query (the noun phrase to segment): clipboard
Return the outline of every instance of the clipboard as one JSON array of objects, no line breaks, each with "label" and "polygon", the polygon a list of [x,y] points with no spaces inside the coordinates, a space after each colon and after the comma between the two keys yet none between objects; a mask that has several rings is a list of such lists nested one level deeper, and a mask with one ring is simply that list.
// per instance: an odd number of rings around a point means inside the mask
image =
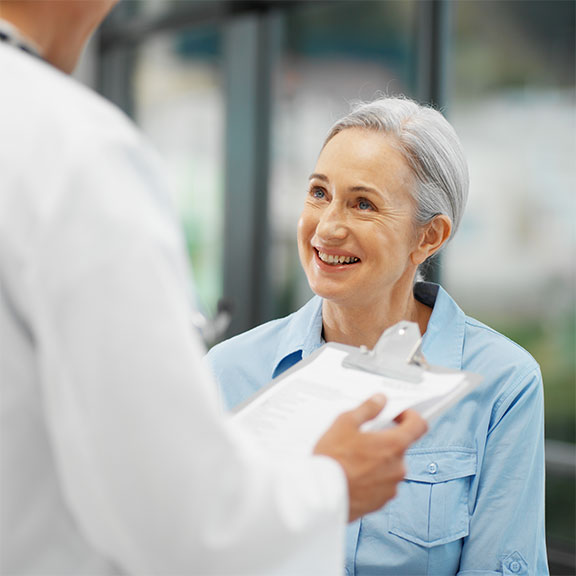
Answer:
[{"label": "clipboard", "polygon": [[394,418],[408,408],[418,411],[428,422],[435,420],[480,384],[482,377],[473,373],[429,365],[421,352],[422,339],[417,323],[402,321],[385,331],[372,350],[333,343],[326,344],[271,382],[245,403],[238,407],[230,419],[231,426],[253,436],[256,442],[273,451],[294,455],[310,454],[319,439],[340,413],[354,408],[375,393],[385,394],[388,400],[384,409],[377,418],[363,425],[366,430],[383,428],[393,426]]}]

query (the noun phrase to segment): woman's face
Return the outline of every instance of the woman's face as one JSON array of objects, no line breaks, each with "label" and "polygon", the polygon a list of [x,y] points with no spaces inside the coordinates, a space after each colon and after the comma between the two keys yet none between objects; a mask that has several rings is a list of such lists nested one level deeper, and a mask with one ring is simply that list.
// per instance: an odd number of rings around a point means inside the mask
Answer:
[{"label": "woman's face", "polygon": [[359,306],[370,306],[392,291],[411,289],[418,262],[414,256],[418,245],[417,230],[413,222],[416,205],[411,193],[414,178],[401,153],[395,149],[390,138],[384,134],[362,129],[345,129],[330,140],[320,154],[314,172],[310,178],[308,193],[298,226],[298,243],[301,262],[312,290],[322,297],[337,304]]}]

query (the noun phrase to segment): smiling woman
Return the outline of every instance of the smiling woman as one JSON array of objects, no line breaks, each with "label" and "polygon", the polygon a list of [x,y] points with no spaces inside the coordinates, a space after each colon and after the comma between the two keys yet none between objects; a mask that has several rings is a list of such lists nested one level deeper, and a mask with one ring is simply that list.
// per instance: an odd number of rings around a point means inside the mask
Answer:
[{"label": "smiling woman", "polygon": [[309,186],[298,227],[298,246],[301,263],[315,297],[293,315],[267,323],[213,348],[207,357],[230,408],[245,400],[270,381],[329,341],[373,347],[384,330],[402,319],[417,322],[423,335],[422,351],[430,363],[483,375],[483,384],[430,426],[430,431],[407,455],[407,473],[395,500],[381,511],[367,516],[348,526],[346,571],[361,576],[372,574],[539,574],[548,574],[544,532],[544,474],[542,382],[538,365],[526,351],[495,331],[466,315],[439,285],[417,281],[419,268],[446,244],[460,223],[468,192],[468,173],[463,151],[454,130],[439,112],[403,98],[385,98],[359,106],[333,126],[321,150]]},{"label": "smiling woman", "polygon": [[[319,157],[314,174],[310,177],[310,188],[298,226],[298,243],[301,262],[313,292],[325,299],[323,309],[325,338],[350,344],[373,347],[385,326],[406,319],[420,323],[421,332],[425,332],[429,309],[414,298],[411,289],[418,266],[439,249],[451,233],[451,220],[442,214],[426,225],[414,225],[417,207],[413,192],[415,179],[408,163],[398,149],[393,136],[360,128],[351,128],[338,133],[328,140]],[[354,331],[340,329],[340,322],[334,319],[343,307],[354,310]]]}]

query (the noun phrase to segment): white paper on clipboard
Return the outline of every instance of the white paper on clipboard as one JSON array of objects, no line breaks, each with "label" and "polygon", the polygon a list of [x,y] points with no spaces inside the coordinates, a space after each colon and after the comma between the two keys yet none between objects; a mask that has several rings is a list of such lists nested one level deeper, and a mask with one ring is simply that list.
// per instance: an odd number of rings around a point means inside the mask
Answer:
[{"label": "white paper on clipboard", "polygon": [[265,448],[290,455],[310,454],[318,440],[341,412],[354,408],[376,392],[387,396],[387,404],[377,419],[364,426],[377,428],[390,425],[395,417],[408,408],[416,409],[429,421],[440,415],[478,385],[482,377],[467,372],[444,370],[435,366],[420,370],[420,382],[411,382],[399,377],[392,377],[342,365],[351,353],[360,349],[338,344],[329,343],[323,346],[307,359],[299,363],[267,386],[251,400],[239,408],[231,419],[231,425],[240,427]]}]

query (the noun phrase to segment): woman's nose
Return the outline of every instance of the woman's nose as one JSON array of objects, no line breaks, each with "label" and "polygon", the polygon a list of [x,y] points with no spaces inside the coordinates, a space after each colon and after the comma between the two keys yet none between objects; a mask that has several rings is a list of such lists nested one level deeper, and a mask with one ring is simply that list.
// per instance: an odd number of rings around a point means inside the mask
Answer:
[{"label": "woman's nose", "polygon": [[347,228],[344,214],[342,213],[342,209],[334,203],[332,203],[324,209],[321,215],[316,228],[316,235],[326,241],[333,240],[340,240],[345,238],[347,234]]}]

